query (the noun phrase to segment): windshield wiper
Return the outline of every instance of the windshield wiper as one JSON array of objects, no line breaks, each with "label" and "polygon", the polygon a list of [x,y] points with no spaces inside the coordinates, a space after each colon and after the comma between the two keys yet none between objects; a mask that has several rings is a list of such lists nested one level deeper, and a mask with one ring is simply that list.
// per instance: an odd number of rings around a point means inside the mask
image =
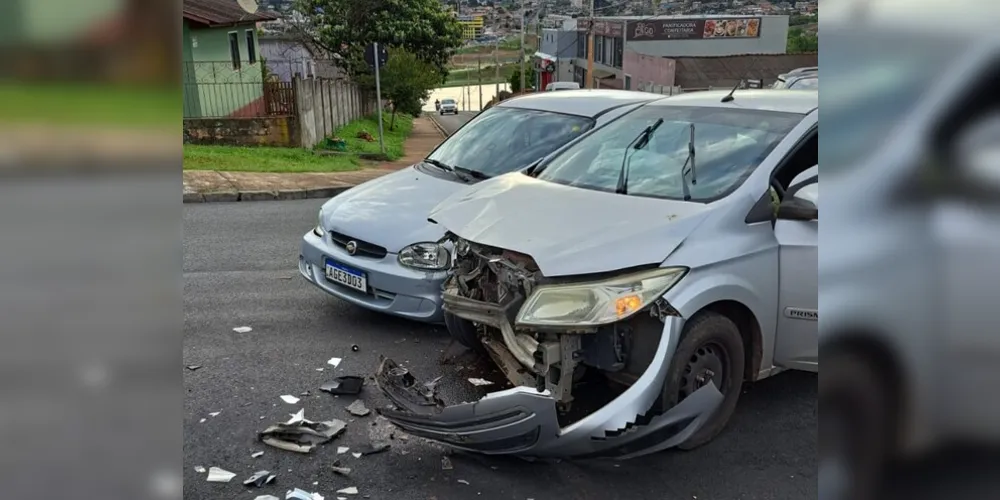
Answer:
[{"label": "windshield wiper", "polygon": [[635,151],[640,150],[647,145],[652,134],[664,121],[662,117],[655,122],[647,127],[634,139],[626,146],[620,171],[616,191],[617,194],[627,194],[627,188],[629,168],[629,153],[633,148],[633,144]]},{"label": "windshield wiper", "polygon": [[695,186],[697,181],[696,176],[695,147],[695,126],[692,122],[690,125],[690,134],[688,146],[688,156],[681,168],[681,181],[683,189],[684,201],[689,201],[691,198],[690,190],[685,179],[686,174],[685,169],[690,162],[691,184]]},{"label": "windshield wiper", "polygon": [[485,180],[491,178],[492,176],[479,171],[457,166],[452,169],[459,173],[465,174],[465,175],[474,179]]},{"label": "windshield wiper", "polygon": [[473,171],[459,167],[454,167],[438,160],[430,159],[424,159],[423,162],[434,166],[448,172],[452,173],[462,181],[468,183],[477,178],[476,173],[472,173]]},{"label": "windshield wiper", "polygon": [[452,172],[454,171],[453,167],[442,162],[437,160],[427,158],[423,160],[423,162],[434,166],[446,171]]}]

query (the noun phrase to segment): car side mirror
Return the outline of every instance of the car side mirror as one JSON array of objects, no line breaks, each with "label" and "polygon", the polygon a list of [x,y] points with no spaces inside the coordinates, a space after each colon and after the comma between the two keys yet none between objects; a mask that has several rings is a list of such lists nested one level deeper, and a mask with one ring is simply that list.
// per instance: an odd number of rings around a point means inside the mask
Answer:
[{"label": "car side mirror", "polygon": [[777,212],[777,219],[782,220],[791,220],[810,221],[818,219],[818,207],[812,202],[795,196],[787,198],[780,203]]}]

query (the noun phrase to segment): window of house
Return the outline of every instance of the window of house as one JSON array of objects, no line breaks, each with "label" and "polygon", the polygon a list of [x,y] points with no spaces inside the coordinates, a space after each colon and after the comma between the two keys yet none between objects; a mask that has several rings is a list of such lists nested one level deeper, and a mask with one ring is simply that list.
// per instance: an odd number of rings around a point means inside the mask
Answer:
[{"label": "window of house", "polygon": [[255,38],[255,31],[249,29],[245,31],[246,40],[248,51],[248,60],[249,64],[255,64],[257,60],[256,46],[254,36]]},{"label": "window of house", "polygon": [[600,63],[604,63],[604,36],[595,36],[595,60]]},{"label": "window of house", "polygon": [[613,66],[617,68],[622,68],[623,62],[623,48],[624,44],[622,38],[615,38],[613,45]]},{"label": "window of house", "polygon": [[229,32],[229,38],[230,52],[233,69],[238,70],[241,68],[241,60],[239,44],[239,38],[237,32]]}]

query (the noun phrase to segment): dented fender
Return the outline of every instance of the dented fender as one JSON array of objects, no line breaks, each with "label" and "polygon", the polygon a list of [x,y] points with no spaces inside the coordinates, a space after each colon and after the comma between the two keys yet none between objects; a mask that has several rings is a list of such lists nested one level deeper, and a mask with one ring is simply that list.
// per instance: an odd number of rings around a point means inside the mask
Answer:
[{"label": "dented fender", "polygon": [[707,384],[664,413],[660,413],[653,407],[660,394],[683,327],[684,318],[668,316],[652,363],[634,384],[605,406],[567,427],[559,427],[556,402],[550,394],[527,387],[517,387],[488,394],[476,402],[446,405],[391,360],[383,359],[376,374],[376,383],[397,408],[378,410],[382,415],[406,432],[465,450],[487,454],[507,454],[534,457],[589,458],[610,457],[623,459],[645,455],[676,446],[698,431],[722,402],[723,396],[713,384]]}]

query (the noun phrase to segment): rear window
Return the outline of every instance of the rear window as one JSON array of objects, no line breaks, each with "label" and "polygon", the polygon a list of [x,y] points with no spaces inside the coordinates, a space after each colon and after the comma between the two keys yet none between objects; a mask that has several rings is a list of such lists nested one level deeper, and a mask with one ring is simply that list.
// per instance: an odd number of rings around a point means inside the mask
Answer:
[{"label": "rear window", "polygon": [[495,176],[522,169],[578,137],[593,127],[594,121],[589,117],[502,106],[495,106],[481,113],[453,134],[427,157],[451,166],[465,168],[490,176]]}]

